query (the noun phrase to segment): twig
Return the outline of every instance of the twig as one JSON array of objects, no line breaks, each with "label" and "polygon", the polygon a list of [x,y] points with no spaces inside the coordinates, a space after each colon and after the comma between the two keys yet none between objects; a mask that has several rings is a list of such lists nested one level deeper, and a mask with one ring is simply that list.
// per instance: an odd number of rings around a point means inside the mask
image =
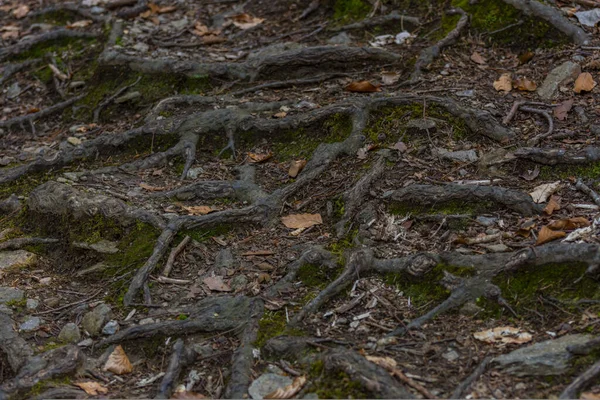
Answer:
[{"label": "twig", "polygon": [[125,86],[116,91],[115,93],[100,103],[93,112],[93,122],[98,123],[99,118],[101,111],[115,99],[128,89],[134,86],[141,80],[142,76],[139,76],[135,82],[131,84]]},{"label": "twig", "polygon": [[465,390],[483,374],[486,370],[488,365],[492,359],[491,357],[486,357],[470,375],[466,379],[461,382],[453,392],[450,398],[453,399],[457,399],[461,398]]},{"label": "twig", "polygon": [[169,256],[164,269],[162,275],[159,279],[168,277],[172,269],[175,260],[177,256],[191,240],[190,236],[186,236],[171,252]]},{"label": "twig", "polygon": [[82,300],[67,304],[63,306],[53,309],[36,313],[33,315],[42,315],[52,313],[63,310],[72,306],[87,302],[91,300],[100,294],[104,289],[104,288],[97,290],[93,295],[89,297]]},{"label": "twig", "polygon": [[600,374],[600,360],[590,367],[574,380],[571,384],[567,386],[561,394],[559,399],[573,399],[578,398],[578,393],[587,387],[595,381]]},{"label": "twig", "polygon": [[394,369],[391,374],[398,378],[403,382],[409,386],[413,388],[423,395],[427,399],[437,399],[437,396],[433,395],[430,391],[423,386],[407,376],[399,369]]},{"label": "twig", "polygon": [[583,183],[583,182],[580,177],[575,184],[576,189],[586,194],[591,197],[595,204],[596,203],[599,207],[600,205],[600,195]]},{"label": "twig", "polygon": [[522,20],[520,20],[515,23],[508,25],[504,27],[491,32],[483,33],[482,36],[490,36],[510,29],[523,24],[525,22]]},{"label": "twig", "polygon": [[239,95],[258,91],[264,89],[284,88],[293,86],[320,83],[327,80],[340,77],[346,77],[350,75],[345,73],[334,73],[328,74],[320,75],[314,78],[299,79],[295,79],[282,81],[271,82],[262,84],[230,93],[230,95],[235,96]]},{"label": "twig", "polygon": [[31,245],[42,244],[49,244],[56,243],[59,241],[58,239],[46,238],[28,237],[23,238],[17,238],[8,240],[0,243],[0,250],[13,249],[19,249],[25,246]]},{"label": "twig", "polygon": [[532,113],[536,113],[541,115],[545,117],[548,123],[548,130],[544,133],[536,136],[528,141],[528,145],[532,146],[537,144],[543,139],[549,136],[553,133],[554,129],[553,119],[550,114],[546,111],[534,108],[526,107],[520,107],[521,110]]},{"label": "twig", "polygon": [[305,18],[320,7],[320,0],[313,0],[309,5],[307,8],[305,8],[301,14],[296,20],[297,21],[301,20]]},{"label": "twig", "polygon": [[192,282],[191,280],[177,279],[160,276],[155,280],[161,283],[178,284],[188,284]]},{"label": "twig", "polygon": [[506,125],[510,123],[510,122],[514,117],[520,106],[526,104],[526,101],[522,100],[516,100],[511,108],[509,112],[503,120],[502,122]]}]

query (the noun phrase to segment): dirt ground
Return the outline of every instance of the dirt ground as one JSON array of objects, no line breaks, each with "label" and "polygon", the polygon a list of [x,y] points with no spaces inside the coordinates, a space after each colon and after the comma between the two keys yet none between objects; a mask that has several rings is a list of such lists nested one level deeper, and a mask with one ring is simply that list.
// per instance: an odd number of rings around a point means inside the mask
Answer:
[{"label": "dirt ground", "polygon": [[598,28],[584,25],[581,14],[600,7],[595,1],[530,2],[514,0],[458,1],[359,0],[313,1],[172,1],[84,0],[80,3],[6,0],[0,4],[0,342],[0,398],[598,398],[600,295],[597,269],[600,264],[599,223],[600,125]]}]

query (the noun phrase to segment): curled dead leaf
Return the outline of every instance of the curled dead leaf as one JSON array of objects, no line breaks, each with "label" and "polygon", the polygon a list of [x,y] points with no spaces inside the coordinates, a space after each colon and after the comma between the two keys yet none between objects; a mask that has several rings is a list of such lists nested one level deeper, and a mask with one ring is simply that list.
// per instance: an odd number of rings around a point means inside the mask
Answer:
[{"label": "curled dead leaf", "polygon": [[517,89],[517,90],[526,91],[534,91],[537,89],[537,85],[532,81],[529,80],[525,78],[518,78],[512,82],[513,87]]},{"label": "curled dead leaf", "polygon": [[246,13],[242,13],[231,17],[233,24],[237,27],[243,30],[250,29],[260,24],[265,20],[260,18],[252,16]]},{"label": "curled dead leaf", "polygon": [[181,206],[191,215],[205,215],[218,210],[210,206],[205,206],[201,205],[199,206]]},{"label": "curled dead leaf", "polygon": [[561,197],[560,196],[552,195],[546,206],[543,211],[545,214],[550,215],[555,211],[560,210],[560,201]]},{"label": "curled dead leaf", "polygon": [[301,160],[295,160],[291,162],[288,174],[291,178],[295,178],[303,169],[307,163],[307,161],[303,159]]},{"label": "curled dead leaf", "polygon": [[533,192],[529,193],[535,203],[541,203],[546,202],[549,197],[557,190],[560,184],[560,181],[555,181],[557,182],[543,184],[535,187]]},{"label": "curled dead leaf", "polygon": [[477,64],[482,65],[486,64],[488,62],[477,52],[475,52],[471,55],[470,59]]},{"label": "curled dead leaf", "polygon": [[108,389],[104,386],[97,382],[92,381],[88,381],[84,382],[76,382],[72,384],[80,388],[85,391],[88,395],[95,396],[99,394],[104,394],[108,393]]},{"label": "curled dead leaf", "polygon": [[536,245],[540,245],[549,242],[566,236],[566,233],[564,231],[552,230],[547,226],[543,226],[540,230],[538,234],[538,239],[537,237]]},{"label": "curled dead leaf", "polygon": [[133,371],[133,367],[121,345],[117,345],[108,358],[108,359],[103,368],[105,371],[109,371],[115,374],[119,375],[131,373]]},{"label": "curled dead leaf", "polygon": [[380,85],[372,85],[369,81],[363,80],[365,81],[356,81],[352,82],[346,86],[345,90],[351,92],[367,93],[370,92],[380,92],[381,90]]},{"label": "curled dead leaf", "polygon": [[526,332],[521,332],[521,330],[516,328],[506,326],[508,327],[499,327],[474,333],[473,335],[475,339],[488,343],[523,344],[532,340],[532,335]]},{"label": "curled dead leaf", "polygon": [[248,152],[248,156],[250,164],[251,163],[260,163],[268,160],[273,157],[273,153],[272,152],[264,153],[256,153]]},{"label": "curled dead leaf", "polygon": [[565,120],[574,103],[574,99],[570,99],[563,102],[555,107],[553,111],[553,115],[559,120]]},{"label": "curled dead leaf", "polygon": [[268,394],[263,398],[267,399],[289,399],[296,395],[302,388],[306,382],[306,376],[297,376],[291,384],[285,387],[276,389],[276,390]]},{"label": "curled dead leaf", "polygon": [[582,72],[577,78],[574,85],[574,93],[588,92],[594,89],[597,84],[594,80],[591,74],[587,72]]},{"label": "curled dead leaf", "polygon": [[569,218],[563,219],[556,221],[554,221],[548,224],[547,227],[554,230],[563,230],[567,231],[569,230],[573,230],[585,227],[590,226],[590,223],[587,218],[583,217],[573,217]]},{"label": "curled dead leaf", "polygon": [[509,73],[505,73],[500,76],[498,80],[494,81],[493,86],[494,87],[496,91],[500,91],[509,92],[512,90],[512,83],[511,74]]},{"label": "curled dead leaf", "polygon": [[320,214],[291,214],[281,218],[282,223],[288,228],[292,229],[307,228],[314,225],[318,225],[323,223],[322,218]]},{"label": "curled dead leaf", "polygon": [[28,6],[23,4],[23,5],[18,6],[17,8],[12,11],[12,14],[15,18],[20,19],[24,18],[28,14],[30,10]]}]

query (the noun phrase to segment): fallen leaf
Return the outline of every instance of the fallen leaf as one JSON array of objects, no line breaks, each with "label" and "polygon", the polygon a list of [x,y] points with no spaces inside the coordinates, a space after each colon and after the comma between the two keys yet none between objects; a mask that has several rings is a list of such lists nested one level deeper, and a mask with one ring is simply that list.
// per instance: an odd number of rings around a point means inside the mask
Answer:
[{"label": "fallen leaf", "polygon": [[353,92],[365,93],[374,92],[380,92],[381,90],[380,85],[372,85],[369,81],[363,80],[365,81],[354,81],[347,85],[345,88],[346,91]]},{"label": "fallen leaf", "polygon": [[471,55],[470,60],[478,64],[483,65],[487,63],[487,61],[477,52],[475,52]]},{"label": "fallen leaf", "polygon": [[586,227],[591,225],[587,218],[583,217],[572,217],[570,218],[563,219],[556,221],[554,221],[548,224],[547,227],[554,230],[563,230],[567,231],[581,228]]},{"label": "fallen leaf", "polygon": [[254,17],[246,13],[242,13],[231,17],[233,24],[237,27],[243,30],[249,29],[254,27],[262,23],[265,20],[257,17]]},{"label": "fallen leaf", "polygon": [[528,181],[531,181],[538,177],[540,173],[540,167],[537,165],[536,164],[533,170],[529,170],[525,173],[519,176],[522,178]]},{"label": "fallen leaf", "polygon": [[170,397],[173,399],[184,399],[188,400],[201,399],[206,399],[206,396],[203,395],[199,393],[193,392],[186,390],[186,389],[185,385],[179,384],[174,391],[173,395]]},{"label": "fallen leaf", "polygon": [[546,202],[549,197],[557,190],[560,184],[560,181],[555,181],[557,182],[543,184],[535,187],[533,192],[529,193],[535,203],[541,203]]},{"label": "fallen leaf", "polygon": [[95,396],[99,394],[104,394],[108,393],[108,389],[99,383],[97,382],[92,381],[88,381],[86,382],[76,382],[72,384],[76,386],[77,386],[86,392],[88,395]]},{"label": "fallen leaf", "polygon": [[142,183],[139,184],[140,187],[148,191],[152,191],[150,192],[157,191],[162,191],[166,189],[163,187],[158,187],[150,185],[147,184],[142,182]]},{"label": "fallen leaf", "polygon": [[0,28],[1,33],[2,31],[1,37],[3,40],[14,39],[18,38],[20,34],[20,27],[11,25],[7,25]]},{"label": "fallen leaf", "polygon": [[396,142],[391,148],[397,150],[401,153],[403,153],[408,149],[405,143],[401,141]]},{"label": "fallen leaf", "polygon": [[505,73],[500,76],[498,80],[494,81],[493,86],[494,87],[496,91],[501,91],[510,92],[512,89],[512,83],[511,74],[509,73]]},{"label": "fallen leaf", "polygon": [[533,82],[525,78],[518,78],[512,82],[513,86],[513,87],[519,90],[524,91],[534,91],[537,89],[537,85]]},{"label": "fallen leaf", "polygon": [[530,51],[526,51],[526,52],[519,55],[518,58],[520,64],[524,64],[530,61],[535,55],[536,54]]},{"label": "fallen leaf", "polygon": [[547,227],[548,226],[543,226],[540,230],[538,234],[538,239],[537,237],[536,245],[540,245],[566,236],[566,233],[563,231],[553,230]]},{"label": "fallen leaf", "polygon": [[526,332],[521,332],[520,329],[509,327],[498,327],[496,328],[490,329],[474,333],[473,335],[475,339],[488,343],[522,344],[532,340],[532,335]]},{"label": "fallen leaf", "polygon": [[15,18],[20,19],[24,18],[28,14],[30,9],[29,8],[27,5],[21,5],[12,11],[12,14]]},{"label": "fallen leaf", "polygon": [[364,357],[369,361],[387,370],[392,370],[396,368],[397,368],[397,363],[393,358],[389,357],[368,356]]},{"label": "fallen leaf", "polygon": [[263,397],[265,399],[289,399],[295,396],[302,388],[306,382],[306,376],[297,376],[291,384],[282,388],[279,388]]},{"label": "fallen leaf", "polygon": [[205,206],[201,205],[199,206],[181,206],[191,215],[205,215],[218,210],[210,206]]},{"label": "fallen leaf", "polygon": [[71,29],[80,28],[84,28],[92,24],[94,22],[91,20],[80,20],[66,26],[66,28]]},{"label": "fallen leaf", "polygon": [[207,286],[211,291],[228,292],[232,290],[231,287],[224,282],[223,281],[222,277],[218,276],[210,276],[203,279],[203,283],[207,285]]},{"label": "fallen leaf", "polygon": [[530,236],[531,231],[536,225],[536,224],[535,220],[531,219],[530,219],[521,224],[516,234],[526,238]]},{"label": "fallen leaf", "polygon": [[597,84],[594,80],[591,74],[587,72],[582,72],[577,78],[574,85],[574,93],[588,92],[592,90]]},{"label": "fallen leaf", "polygon": [[590,61],[587,65],[586,63],[585,67],[586,69],[599,70],[600,70],[600,60],[596,60],[598,59]]},{"label": "fallen leaf", "polygon": [[121,345],[118,345],[110,355],[104,367],[104,371],[109,371],[118,375],[127,374],[132,372],[133,367]]},{"label": "fallen leaf", "polygon": [[269,274],[265,273],[260,273],[258,276],[258,282],[261,283],[267,283],[271,281],[271,277]]},{"label": "fallen leaf", "polygon": [[394,72],[382,72],[381,76],[383,85],[392,85],[399,81],[400,76],[398,73]]},{"label": "fallen leaf", "polygon": [[550,215],[555,211],[560,210],[560,201],[561,197],[560,196],[552,195],[546,206],[543,211],[545,214]]},{"label": "fallen leaf", "polygon": [[273,156],[273,152],[263,153],[256,153],[248,152],[249,162],[252,163],[260,163],[265,161],[269,159]]},{"label": "fallen leaf", "polygon": [[151,14],[158,14],[169,13],[175,11],[176,11],[177,7],[172,5],[170,6],[160,6],[152,2],[150,2],[149,4],[148,2],[148,7]]},{"label": "fallen leaf", "polygon": [[318,225],[323,223],[322,218],[320,214],[290,214],[292,215],[285,216],[281,218],[282,223],[288,228],[292,229],[305,228],[310,227],[314,225]]},{"label": "fallen leaf", "polygon": [[288,174],[291,178],[295,178],[303,169],[307,163],[307,161],[303,159],[301,160],[295,160],[291,162]]},{"label": "fallen leaf", "polygon": [[287,113],[285,111],[281,111],[273,115],[274,118],[283,118],[287,116]]},{"label": "fallen leaf", "polygon": [[591,392],[582,392],[580,395],[579,399],[582,400],[600,400],[600,394]]},{"label": "fallen leaf", "polygon": [[54,75],[55,76],[59,79],[63,81],[67,80],[68,78],[68,76],[61,71],[55,66],[52,64],[48,64],[48,66]]},{"label": "fallen leaf", "polygon": [[570,99],[563,102],[555,107],[553,111],[553,115],[559,120],[565,120],[574,103],[574,99]]}]

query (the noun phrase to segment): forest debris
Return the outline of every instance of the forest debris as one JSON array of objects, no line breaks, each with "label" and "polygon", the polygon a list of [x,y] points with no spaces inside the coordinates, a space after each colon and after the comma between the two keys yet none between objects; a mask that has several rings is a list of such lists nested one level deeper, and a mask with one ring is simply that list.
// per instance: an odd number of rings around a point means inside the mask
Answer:
[{"label": "forest debris", "polygon": [[186,390],[186,389],[185,385],[181,384],[182,385],[178,385],[171,397],[173,399],[184,399],[189,400],[202,399],[206,399],[207,397],[200,393],[198,393]]},{"label": "forest debris", "polygon": [[547,226],[543,226],[540,230],[538,234],[538,239],[537,237],[536,245],[540,245],[566,236],[566,234],[564,231],[552,230]]},{"label": "forest debris", "polygon": [[549,201],[543,211],[545,214],[550,215],[555,211],[560,210],[560,202],[561,198],[560,196],[552,195]]},{"label": "forest debris", "polygon": [[365,93],[374,92],[380,92],[381,90],[380,85],[373,85],[368,81],[364,80],[362,81],[354,81],[349,84],[345,87],[345,90],[351,92]]},{"label": "forest debris", "polygon": [[381,75],[383,85],[392,85],[398,82],[399,78],[400,78],[400,74],[392,71],[390,72],[382,72]]},{"label": "forest debris", "polygon": [[472,52],[474,53],[470,56],[470,60],[476,63],[476,64],[483,65],[487,63],[487,61],[477,52]]},{"label": "forest debris", "polygon": [[289,399],[296,395],[302,388],[306,382],[306,376],[298,376],[293,380],[292,384],[289,385],[282,388],[279,388],[263,397],[265,399]]},{"label": "forest debris", "polygon": [[423,386],[407,376],[404,372],[397,368],[397,362],[390,357],[365,356],[365,358],[369,361],[387,370],[391,375],[396,377],[406,384],[410,386],[422,394],[425,398],[430,399],[436,399],[438,398]]},{"label": "forest debris", "polygon": [[541,203],[546,202],[551,195],[557,190],[560,184],[560,181],[555,181],[557,182],[543,184],[538,186],[534,188],[533,192],[529,193],[535,203]]},{"label": "forest debris", "polygon": [[97,382],[92,381],[88,381],[84,382],[76,382],[72,384],[80,388],[85,391],[88,395],[95,396],[99,394],[104,394],[108,393],[108,389],[104,386]]},{"label": "forest debris", "polygon": [[55,76],[59,79],[63,81],[67,80],[68,78],[68,76],[58,69],[55,65],[51,64],[48,64],[48,66],[54,75]]},{"label": "forest debris", "polygon": [[591,27],[595,27],[598,22],[600,22],[600,8],[595,8],[590,10],[575,12],[574,15],[582,25]]},{"label": "forest debris", "polygon": [[529,170],[525,173],[521,174],[520,177],[528,181],[532,181],[539,176],[540,172],[540,168],[539,165],[536,164],[533,170]]},{"label": "forest debris", "polygon": [[549,229],[558,230],[572,230],[584,227],[590,226],[590,223],[587,218],[583,217],[574,217],[568,218],[552,222],[547,225]]},{"label": "forest debris", "polygon": [[318,225],[323,223],[322,218],[320,214],[291,214],[281,218],[282,223],[288,228],[293,229],[307,228],[314,225]]},{"label": "forest debris", "polygon": [[577,78],[574,85],[574,93],[588,92],[594,89],[597,84],[594,80],[591,74],[587,72],[582,72]]},{"label": "forest debris", "polygon": [[509,92],[512,90],[512,83],[511,74],[509,73],[505,73],[500,76],[498,80],[494,81],[493,86],[496,91],[500,91]]},{"label": "forest debris", "polygon": [[534,91],[537,89],[537,85],[532,81],[531,81],[526,78],[518,78],[512,82],[513,87],[519,90],[524,91]]},{"label": "forest debris", "polygon": [[506,344],[521,344],[526,343],[532,340],[532,335],[527,332],[521,332],[521,330],[513,327],[506,326],[504,327],[499,327],[474,333],[473,336],[476,339],[486,343],[497,344],[497,343]]},{"label": "forest debris", "polygon": [[570,99],[561,103],[553,109],[553,114],[555,118],[562,121],[566,119],[569,111],[570,111],[574,103],[574,99]]},{"label": "forest debris", "polygon": [[223,282],[223,278],[219,276],[210,276],[203,279],[203,283],[207,285],[207,286],[211,291],[228,292],[232,290],[230,286]]},{"label": "forest debris", "polygon": [[242,13],[231,17],[233,24],[240,29],[245,30],[252,28],[262,23],[264,19],[252,16],[246,13]]},{"label": "forest debris", "polygon": [[118,375],[127,374],[133,372],[133,367],[121,345],[118,345],[110,355],[103,369]]},{"label": "forest debris", "polygon": [[182,206],[182,208],[186,210],[190,215],[204,215],[208,214],[212,212],[218,211],[219,210],[211,206],[198,205],[200,206]]},{"label": "forest debris", "polygon": [[92,24],[94,22],[91,20],[80,20],[66,26],[67,29],[69,29],[84,28]]},{"label": "forest debris", "polygon": [[289,169],[288,174],[291,178],[294,178],[300,173],[307,163],[307,161],[303,159],[299,160],[294,160],[292,161]]},{"label": "forest debris", "polygon": [[250,164],[251,163],[261,163],[270,159],[273,155],[273,153],[269,151],[268,153],[257,153],[247,152]]},{"label": "forest debris", "polygon": [[143,182],[138,185],[141,187],[141,188],[151,192],[162,191],[166,189],[163,187],[159,187],[150,185]]},{"label": "forest debris", "polygon": [[24,18],[28,14],[30,9],[29,8],[27,5],[24,4],[17,7],[17,8],[12,11],[12,14],[15,18],[20,19]]}]

